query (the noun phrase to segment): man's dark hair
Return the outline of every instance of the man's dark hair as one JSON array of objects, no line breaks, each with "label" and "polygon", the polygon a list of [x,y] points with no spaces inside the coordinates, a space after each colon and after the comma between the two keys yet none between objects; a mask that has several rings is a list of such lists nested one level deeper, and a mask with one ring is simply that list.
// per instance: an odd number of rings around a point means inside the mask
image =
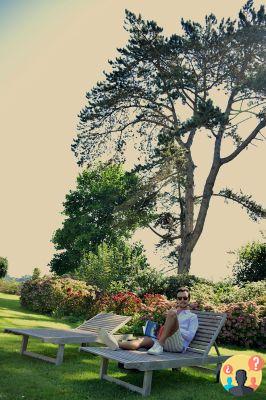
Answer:
[{"label": "man's dark hair", "polygon": [[182,292],[186,291],[188,294],[188,298],[190,301],[190,291],[188,287],[182,286],[183,287],[179,287],[177,290],[177,294],[178,292]]}]

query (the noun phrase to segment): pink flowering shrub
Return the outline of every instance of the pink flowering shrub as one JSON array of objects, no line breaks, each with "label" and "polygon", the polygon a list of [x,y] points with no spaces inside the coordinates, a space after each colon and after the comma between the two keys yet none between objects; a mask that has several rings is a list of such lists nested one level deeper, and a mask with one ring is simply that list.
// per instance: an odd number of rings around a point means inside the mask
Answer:
[{"label": "pink flowering shrub", "polygon": [[140,319],[145,322],[146,320],[150,320],[155,321],[160,324],[164,323],[166,317],[167,311],[175,306],[177,302],[168,300],[165,296],[158,294],[146,294],[143,298],[143,302],[141,306],[140,313]]},{"label": "pink flowering shrub", "polygon": [[21,288],[21,294],[20,301],[22,306],[31,310],[43,313],[53,313],[60,316],[67,315],[73,315],[77,317],[87,317],[95,313],[95,305],[96,291],[94,287],[88,285],[82,281],[78,281],[70,278],[46,277],[38,279],[30,280],[24,283]]},{"label": "pink flowering shrub", "polygon": [[[45,277],[40,279],[30,280],[23,284],[21,290],[21,305],[31,310],[43,313],[53,313],[59,315],[73,315],[79,317],[89,317],[101,311],[112,312],[119,314],[132,316],[132,320],[123,329],[124,332],[134,333],[136,335],[143,335],[142,328],[147,320],[155,321],[160,324],[164,324],[167,311],[176,306],[176,302],[168,300],[166,297],[160,294],[144,294],[141,298],[137,295],[130,291],[123,292],[119,292],[115,294],[104,294],[100,297],[96,297],[96,289],[82,281],[79,281],[68,278]],[[203,299],[198,297],[197,300],[190,303],[191,310],[201,310],[227,313],[227,320],[218,338],[218,342],[228,344],[250,347],[264,347],[263,342],[263,335],[265,331],[266,317],[265,297],[261,296],[254,301],[209,304]]]},{"label": "pink flowering shrub", "polygon": [[266,347],[263,344],[263,334],[265,331],[265,324],[266,320],[265,315],[265,307],[257,305],[256,302],[251,302],[233,303],[219,306],[217,311],[227,313],[227,320],[218,338],[219,343],[224,343],[233,344],[246,347]]},{"label": "pink flowering shrub", "polygon": [[112,312],[123,315],[129,315],[131,316],[139,312],[142,303],[140,298],[132,292],[120,292],[116,294],[105,294],[98,300],[99,308],[102,311]]},{"label": "pink flowering shrub", "polygon": [[[218,342],[226,344],[230,344],[248,347],[263,347],[263,333],[265,330],[265,307],[258,305],[254,302],[240,303],[222,304],[215,306],[208,304],[204,304],[200,302],[192,302],[190,306],[192,310],[199,310],[213,312],[223,312],[227,314],[227,320],[218,338]],[[142,301],[135,295],[131,292],[121,293],[113,295],[107,299],[108,311],[118,312],[134,316],[126,328],[126,332],[130,332],[136,335],[142,335],[142,328],[147,320],[153,320],[160,324],[164,324],[167,311],[176,306],[176,302],[167,300],[165,296],[157,294],[147,294],[143,296]]]},{"label": "pink flowering shrub", "polygon": [[263,332],[265,332],[265,324],[266,320],[265,315],[265,307],[259,305],[255,302],[244,302],[224,304],[220,304],[216,306],[199,303],[191,303],[191,309],[218,312],[227,314],[227,319],[218,337],[217,341],[220,343],[243,346],[246,347],[263,347]]}]

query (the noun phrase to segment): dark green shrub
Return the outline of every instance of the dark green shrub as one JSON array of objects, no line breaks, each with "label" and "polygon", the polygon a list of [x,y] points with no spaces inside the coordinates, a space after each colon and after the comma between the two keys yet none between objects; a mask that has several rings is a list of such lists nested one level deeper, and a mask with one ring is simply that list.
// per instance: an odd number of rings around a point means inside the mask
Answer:
[{"label": "dark green shrub", "polygon": [[45,277],[40,279],[30,280],[23,284],[21,290],[21,305],[33,311],[44,313],[53,313],[58,316],[71,315],[78,317],[89,317],[95,313],[94,305],[96,296],[96,289],[82,281],[78,281],[70,278],[62,277],[58,278],[54,277]]},{"label": "dark green shrub", "polygon": [[191,301],[202,305],[209,304],[215,305],[216,303],[216,298],[214,290],[214,287],[205,283],[195,283],[193,287],[191,289]]},{"label": "dark green shrub", "polygon": [[266,293],[266,280],[262,281],[260,281],[248,283],[239,288],[237,288],[235,296],[234,302],[255,301],[257,303],[258,303],[258,299],[263,297]]},{"label": "dark green shrub", "polygon": [[263,296],[266,292],[266,281],[261,281],[257,282],[248,283],[241,287],[236,286],[238,285],[233,285],[229,282],[222,283],[222,282],[215,283],[211,285],[204,283],[195,283],[191,291],[191,299],[201,304],[205,304],[208,303],[214,306],[218,306],[221,304],[227,304],[248,301],[256,301],[258,304],[258,299],[262,303]]},{"label": "dark green shrub", "polygon": [[179,287],[184,286],[188,286],[186,287],[191,288],[197,283],[208,283],[207,279],[196,277],[195,275],[183,274],[178,274],[180,275],[175,275],[167,277],[166,282],[166,287],[164,293],[169,299],[175,299],[177,295],[177,291]]},{"label": "dark green shrub", "polygon": [[31,278],[32,280],[39,279],[41,276],[41,270],[37,267],[35,267],[33,271],[33,273]]},{"label": "dark green shrub", "polygon": [[236,302],[236,297],[238,293],[239,289],[239,287],[233,284],[233,280],[226,279],[225,280],[218,282],[214,283],[213,286],[213,301],[215,304]]},{"label": "dark green shrub", "polygon": [[266,243],[256,242],[252,242],[240,248],[237,252],[237,260],[233,267],[233,274],[235,281],[235,283],[240,285],[249,282],[255,282],[260,281],[266,279]]},{"label": "dark green shrub", "polygon": [[154,294],[164,294],[167,285],[166,282],[166,277],[162,273],[151,267],[147,267],[144,269],[139,271],[134,274],[127,276],[124,282],[120,281],[112,281],[109,287],[108,293],[114,293],[130,291],[136,293],[141,297],[147,293]]},{"label": "dark green shrub", "polygon": [[2,278],[6,276],[8,269],[8,260],[6,258],[0,257],[0,278]]},{"label": "dark green shrub", "polygon": [[109,292],[112,288],[114,282],[119,283],[119,287],[123,286],[126,290],[130,290],[130,282],[140,273],[148,267],[147,260],[142,243],[135,243],[131,245],[123,241],[120,241],[115,244],[109,245],[105,243],[100,244],[97,248],[97,253],[89,252],[85,254],[81,264],[74,272],[74,276],[78,279],[85,280],[88,284],[97,286],[102,292]]},{"label": "dark green shrub", "polygon": [[134,276],[132,276],[132,283],[131,290],[135,290],[138,294],[142,296],[145,294],[165,294],[167,286],[167,281],[165,276],[160,272],[153,268],[149,267],[144,270],[140,271]]}]

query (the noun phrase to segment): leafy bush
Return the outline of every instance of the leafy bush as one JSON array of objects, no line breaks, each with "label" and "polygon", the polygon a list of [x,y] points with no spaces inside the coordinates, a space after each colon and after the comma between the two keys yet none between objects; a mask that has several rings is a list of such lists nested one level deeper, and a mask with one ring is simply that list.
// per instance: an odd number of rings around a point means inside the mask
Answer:
[{"label": "leafy bush", "polygon": [[258,302],[258,299],[263,297],[266,293],[266,280],[263,281],[253,282],[245,284],[245,285],[238,289],[237,294],[236,292],[236,297],[235,301],[242,301],[240,302],[247,301],[253,301]]},{"label": "leafy bush", "polygon": [[177,296],[177,291],[179,287],[183,286],[187,286],[188,288],[192,288],[197,283],[210,283],[205,279],[201,278],[194,276],[196,275],[182,274],[178,274],[180,275],[175,275],[167,277],[166,282],[166,288],[164,292],[168,299],[175,299]]},{"label": "leafy bush", "polygon": [[226,283],[215,283],[211,286],[206,284],[200,283],[196,283],[193,287],[191,291],[191,296],[192,300],[204,305],[204,304],[208,303],[217,306],[221,304],[227,304],[246,301],[254,301],[258,302],[263,300],[263,296],[266,292],[266,281],[259,282],[248,283],[241,287],[239,287],[228,282]]},{"label": "leafy bush", "polygon": [[196,303],[205,305],[206,304],[213,304],[213,306],[216,302],[214,287],[205,283],[198,283],[193,286],[193,287],[191,291],[191,301],[196,302]]},{"label": "leafy bush", "polygon": [[19,295],[20,294],[20,290],[21,284],[15,279],[0,279],[0,292],[10,294],[15,294]]},{"label": "leafy bush", "polygon": [[138,243],[131,245],[128,244],[123,241],[121,241],[114,245],[109,245],[103,243],[97,247],[97,254],[90,252],[85,255],[80,267],[76,269],[74,276],[79,279],[85,280],[88,284],[95,285],[102,291],[106,292],[113,288],[114,282],[120,282],[127,291],[130,287],[130,282],[139,274],[141,270],[146,269],[148,265],[142,244]]},{"label": "leafy bush", "polygon": [[236,284],[243,284],[247,282],[255,282],[266,279],[266,243],[252,242],[240,248],[237,252],[237,260],[233,267],[233,274]]},{"label": "leafy bush", "polygon": [[8,260],[6,258],[0,257],[0,278],[2,278],[6,276],[8,269]]},{"label": "leafy bush", "polygon": [[32,280],[39,279],[41,276],[41,270],[37,267],[35,267],[33,271],[32,278],[31,278]]},{"label": "leafy bush", "polygon": [[131,286],[131,290],[136,291],[142,296],[145,294],[165,294],[167,283],[165,276],[162,273],[151,267],[147,267],[146,269],[140,271],[134,276],[132,276]]},{"label": "leafy bush", "polygon": [[124,282],[120,281],[112,281],[107,292],[114,293],[129,291],[136,293],[141,297],[145,294],[149,293],[152,294],[164,294],[166,287],[166,278],[162,273],[151,267],[146,267],[146,268],[135,273],[131,274],[127,276]]},{"label": "leafy bush", "polygon": [[79,317],[87,317],[92,316],[95,312],[95,304],[96,292],[95,288],[86,284],[85,282],[79,281],[69,278],[44,277],[40,279],[30,280],[24,283],[21,288],[21,295],[20,299],[21,305],[33,311],[44,313],[53,313],[59,316],[68,315],[73,315]]},{"label": "leafy bush", "polygon": [[239,289],[239,287],[235,285],[233,285],[233,282],[228,280],[224,280],[226,281],[217,282],[213,284],[213,290],[214,294],[212,299],[214,304],[227,303],[232,303],[236,301]]}]

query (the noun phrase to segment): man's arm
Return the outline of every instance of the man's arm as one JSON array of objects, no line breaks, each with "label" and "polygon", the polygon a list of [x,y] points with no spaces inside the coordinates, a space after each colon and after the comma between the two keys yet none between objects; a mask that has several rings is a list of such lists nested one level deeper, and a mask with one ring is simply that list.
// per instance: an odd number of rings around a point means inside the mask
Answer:
[{"label": "man's arm", "polygon": [[183,338],[188,341],[191,342],[195,335],[199,325],[197,316],[194,314],[193,313],[193,317],[190,318],[188,327],[187,329],[180,327],[180,331],[182,335]]}]

